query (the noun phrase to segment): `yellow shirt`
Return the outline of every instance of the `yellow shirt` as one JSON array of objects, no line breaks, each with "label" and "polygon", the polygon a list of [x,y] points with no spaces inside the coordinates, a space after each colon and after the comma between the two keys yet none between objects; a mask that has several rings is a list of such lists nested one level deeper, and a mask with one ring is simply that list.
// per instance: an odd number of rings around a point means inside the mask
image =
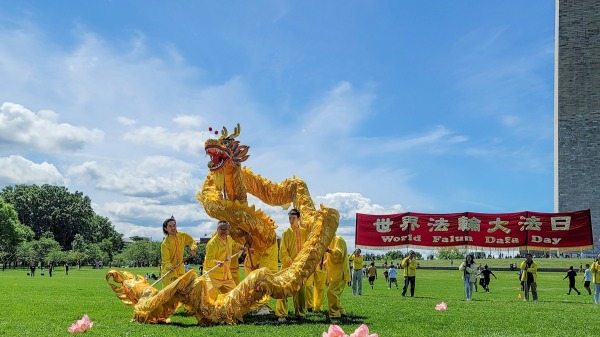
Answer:
[{"label": "yellow shirt", "polygon": [[368,276],[371,277],[376,277],[377,275],[377,268],[374,266],[370,266],[367,271]]},{"label": "yellow shirt", "polygon": [[593,278],[592,281],[594,284],[599,283],[600,283],[600,263],[597,261],[591,265],[590,269],[592,273]]},{"label": "yellow shirt", "polygon": [[175,236],[168,235],[163,241],[161,245],[162,275],[166,274],[170,268],[175,266],[180,263],[182,263],[174,270],[173,274],[180,276],[185,273],[183,261],[184,248],[187,244],[191,250],[196,250],[197,244],[189,234],[182,232],[177,232]]},{"label": "yellow shirt", "polygon": [[307,239],[307,233],[305,229],[301,227],[298,228],[300,236],[300,242],[298,243],[296,238],[296,234],[291,227],[282,232],[282,237],[280,243],[279,256],[281,263],[281,268],[286,268],[290,266],[292,261],[298,254],[300,250],[297,248],[303,246]]},{"label": "yellow shirt", "polygon": [[[218,235],[216,235],[210,239],[206,246],[206,252],[204,264],[204,270],[205,272],[217,265],[217,261],[224,261],[232,255],[238,252],[243,246],[236,242],[228,235],[225,240],[221,239]],[[210,273],[208,277],[222,280],[232,279],[230,267],[230,261],[226,261],[222,266],[217,268]]]},{"label": "yellow shirt", "polygon": [[418,263],[415,257],[409,262],[408,263],[409,257],[407,257],[403,259],[401,263],[401,267],[403,268],[403,276],[410,276],[408,277],[416,276],[416,271],[418,264]]},{"label": "yellow shirt", "polygon": [[324,263],[327,275],[326,278],[328,285],[339,280],[343,280],[346,282],[350,282],[350,276],[348,264],[348,256],[346,242],[341,236],[335,236],[329,247],[331,253],[326,253],[326,258]]},{"label": "yellow shirt", "polygon": [[361,255],[358,257],[357,257],[353,254],[349,256],[349,261],[352,261],[353,263],[353,270],[362,270],[363,266],[363,255]]}]

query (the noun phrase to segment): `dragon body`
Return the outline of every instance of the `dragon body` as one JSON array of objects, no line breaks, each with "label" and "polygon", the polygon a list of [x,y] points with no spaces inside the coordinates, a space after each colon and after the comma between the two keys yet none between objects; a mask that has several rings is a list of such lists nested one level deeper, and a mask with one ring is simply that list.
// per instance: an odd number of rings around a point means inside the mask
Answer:
[{"label": "dragon body", "polygon": [[253,173],[241,165],[248,157],[249,146],[241,145],[235,139],[240,133],[239,123],[230,136],[224,127],[220,138],[206,140],[205,151],[210,157],[209,172],[197,197],[209,216],[219,220],[227,220],[231,225],[231,235],[237,242],[250,244],[259,254],[276,243],[275,222],[261,210],[248,203],[248,194],[254,195],[266,204],[287,208],[291,203],[302,212],[302,224],[310,233],[302,249],[290,266],[275,273],[264,267],[249,272],[235,289],[214,299],[209,296],[207,279],[191,270],[161,290],[154,289],[142,276],[112,270],[107,273],[106,280],[123,303],[134,307],[134,320],[146,323],[157,323],[166,322],[180,304],[184,304],[187,311],[193,313],[201,325],[220,324],[233,324],[243,321],[243,316],[253,310],[266,295],[279,299],[293,295],[314,272],[336,232],[340,216],[337,210],[320,205],[320,209],[316,209],[305,182],[295,177],[276,183]]}]

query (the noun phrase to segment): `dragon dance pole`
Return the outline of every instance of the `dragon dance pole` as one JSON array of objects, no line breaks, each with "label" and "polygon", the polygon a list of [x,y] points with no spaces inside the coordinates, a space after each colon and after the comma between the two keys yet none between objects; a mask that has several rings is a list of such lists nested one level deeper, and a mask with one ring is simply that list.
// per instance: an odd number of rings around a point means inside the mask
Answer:
[{"label": "dragon dance pole", "polygon": [[161,281],[167,276],[169,275],[176,269],[184,262],[188,262],[193,258],[191,257],[183,261],[179,262],[177,265],[170,270],[157,280],[153,283],[150,285],[153,287]]},{"label": "dragon dance pole", "polygon": [[[201,275],[198,277],[203,277],[205,276],[214,270],[219,267],[221,267],[222,266],[218,264],[216,265],[205,272]],[[243,249],[225,259],[223,262],[226,262],[237,256],[243,252]]]}]

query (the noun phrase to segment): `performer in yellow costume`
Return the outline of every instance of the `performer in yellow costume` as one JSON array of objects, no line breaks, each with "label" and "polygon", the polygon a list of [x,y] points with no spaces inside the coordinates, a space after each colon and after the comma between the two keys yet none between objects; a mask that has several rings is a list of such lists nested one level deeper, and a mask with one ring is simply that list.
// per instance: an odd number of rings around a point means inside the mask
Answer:
[{"label": "performer in yellow costume", "polygon": [[190,256],[194,257],[196,253],[197,245],[195,241],[189,234],[182,232],[178,232],[175,218],[172,216],[163,222],[163,232],[166,236],[161,245],[161,258],[162,262],[161,269],[161,277],[170,272],[163,280],[163,288],[165,287],[181,276],[185,273],[183,261],[184,249],[186,245],[190,247]]},{"label": "performer in yellow costume", "polygon": [[327,255],[325,262],[326,274],[327,272],[326,281],[328,288],[327,292],[328,306],[328,314],[329,318],[338,318],[346,314],[345,310],[341,303],[341,299],[345,286],[350,280],[347,247],[345,240],[340,236],[335,236],[330,245],[326,251]]},{"label": "performer in yellow costume", "polygon": [[326,276],[326,272],[324,262],[324,257],[317,266],[313,275],[314,280],[313,289],[314,287],[313,296],[313,308],[315,312],[323,312],[323,307],[325,292]]},{"label": "performer in yellow costume", "polygon": [[[236,287],[231,271],[231,260],[226,260],[238,251],[245,249],[242,245],[234,241],[229,234],[230,230],[230,225],[227,221],[221,220],[218,224],[217,229],[218,233],[210,239],[206,246],[206,252],[204,264],[204,270],[208,270],[216,266],[220,266],[208,274],[212,284],[211,295],[212,298],[216,298],[219,294],[223,294],[227,293]],[[232,258],[237,260],[237,257]]]},{"label": "performer in yellow costume", "polygon": [[[278,245],[275,243],[262,252],[256,252],[248,254],[244,262],[244,266],[247,274],[248,274],[257,269],[264,268],[268,268],[269,272],[276,273],[278,270]],[[269,295],[265,295],[259,302],[257,306],[261,308],[254,313],[256,315],[267,315],[271,313],[271,309],[268,304],[271,298]]]},{"label": "performer in yellow costume", "polygon": [[[279,255],[281,263],[281,270],[285,269],[291,266],[292,262],[301,250],[307,238],[307,233],[305,229],[300,226],[300,211],[295,208],[289,211],[288,216],[290,227],[283,232],[282,235],[280,244]],[[298,291],[293,296],[295,314],[297,318],[305,317],[306,311],[305,287],[303,284]],[[285,298],[276,300],[276,314],[279,318],[279,322],[285,322],[288,314],[288,307],[287,298]]]}]

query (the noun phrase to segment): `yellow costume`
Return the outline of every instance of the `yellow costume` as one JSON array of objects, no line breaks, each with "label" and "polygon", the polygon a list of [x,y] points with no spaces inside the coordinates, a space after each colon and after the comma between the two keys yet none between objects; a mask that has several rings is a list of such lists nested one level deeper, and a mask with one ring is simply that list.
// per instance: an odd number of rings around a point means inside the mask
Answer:
[{"label": "yellow costume", "polygon": [[[299,253],[307,238],[307,233],[304,228],[297,226],[292,226],[284,231],[281,238],[279,254],[282,270],[291,266],[292,262]],[[295,314],[297,317],[301,317],[305,316],[306,310],[305,287],[303,284],[298,291],[293,296]],[[281,317],[286,317],[288,314],[288,309],[287,298],[286,298],[276,300],[276,316]]]},{"label": "yellow costume", "polygon": [[323,312],[323,305],[325,292],[326,276],[326,272],[324,264],[324,259],[322,262],[318,264],[313,275],[314,279],[313,304],[313,308],[315,312]]},{"label": "yellow costume", "polygon": [[177,266],[172,273],[163,279],[163,288],[181,276],[185,273],[183,261],[184,248],[187,244],[191,250],[196,250],[197,244],[189,234],[182,232],[177,232],[175,237],[169,234],[163,241],[161,245],[161,257],[162,261],[161,270],[161,276],[163,276],[168,272],[171,267]]},{"label": "yellow costume", "polygon": [[409,257],[407,257],[403,259],[401,263],[401,267],[403,268],[403,276],[406,277],[412,277],[416,276],[416,271],[418,264],[418,262],[416,258],[412,258],[409,263]]},{"label": "yellow costume", "polygon": [[236,257],[230,260],[230,269],[234,282],[236,285],[240,283],[241,279],[240,271],[239,256]]},{"label": "yellow costume", "polygon": [[[263,268],[268,268],[270,272],[275,273],[278,271],[278,247],[277,243],[275,243],[262,252],[255,251],[255,252],[247,255],[244,263],[244,267],[246,271],[246,275],[256,269]],[[270,312],[270,309],[268,304],[271,298],[269,295],[265,295],[259,302],[256,307],[265,307],[265,305]],[[253,265],[252,266],[250,260],[252,260]]]},{"label": "yellow costume", "polygon": [[346,285],[350,280],[349,267],[347,262],[348,258],[347,248],[345,240],[340,236],[335,236],[328,249],[328,253],[325,262],[326,274],[327,272],[326,281],[328,285],[327,295],[329,311],[328,314],[330,318],[336,318],[346,314],[346,313],[341,303],[341,297]]},{"label": "yellow costume", "polygon": [[[218,235],[216,235],[210,239],[206,246],[206,252],[204,264],[204,270],[207,271],[217,265],[218,261],[224,261],[232,255],[238,252],[243,246],[236,242],[228,235],[225,240],[220,238]],[[219,293],[223,294],[228,292],[235,288],[236,285],[231,272],[231,260],[225,262],[219,267],[214,270],[208,275],[211,281],[213,293],[211,297],[215,298]]]}]

